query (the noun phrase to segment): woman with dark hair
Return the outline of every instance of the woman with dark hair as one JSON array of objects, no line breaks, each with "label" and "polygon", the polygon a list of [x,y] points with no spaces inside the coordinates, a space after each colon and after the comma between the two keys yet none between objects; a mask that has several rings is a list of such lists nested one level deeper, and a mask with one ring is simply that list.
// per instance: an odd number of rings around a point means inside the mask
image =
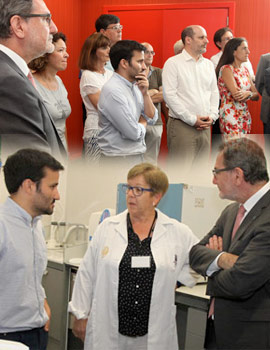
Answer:
[{"label": "woman with dark hair", "polygon": [[64,71],[67,67],[67,60],[69,56],[67,52],[66,43],[66,37],[63,33],[59,32],[53,35],[54,52],[48,53],[40,57],[35,59],[28,64],[29,68],[34,71],[33,74],[37,89],[41,96],[53,120],[59,135],[67,151],[66,130],[66,120],[71,113],[71,107],[68,98],[68,93],[61,79],[57,74],[58,71]]},{"label": "woman with dark hair", "polygon": [[80,91],[87,114],[87,118],[85,122],[83,138],[86,159],[97,162],[99,160],[101,152],[97,140],[99,131],[98,124],[98,115],[97,106],[101,89],[104,84],[109,80],[113,73],[113,72],[105,68],[105,64],[110,60],[109,54],[110,50],[110,40],[104,35],[100,33],[95,33],[87,38],[81,50],[79,61],[79,67],[82,71],[82,75],[80,81]]},{"label": "woman with dark hair", "polygon": [[218,81],[218,85],[221,99],[221,103],[219,112],[220,132],[229,136],[228,137],[240,136],[251,132],[251,116],[246,102],[249,100],[257,101],[259,96],[250,76],[247,68],[242,65],[242,63],[247,61],[250,52],[245,38],[232,38],[226,45],[217,67],[216,70]]}]

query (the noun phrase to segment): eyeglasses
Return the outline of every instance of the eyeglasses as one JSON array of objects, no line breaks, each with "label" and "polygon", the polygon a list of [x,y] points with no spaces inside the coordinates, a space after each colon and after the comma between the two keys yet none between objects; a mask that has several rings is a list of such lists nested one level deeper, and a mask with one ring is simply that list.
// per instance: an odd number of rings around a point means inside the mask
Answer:
[{"label": "eyeglasses", "polygon": [[215,176],[220,173],[222,172],[229,171],[235,169],[235,167],[224,167],[226,168],[214,169],[212,171],[213,175]]},{"label": "eyeglasses", "polygon": [[123,29],[123,25],[115,25],[112,27],[107,27],[106,30],[111,29],[116,31],[121,30]]},{"label": "eyeglasses", "polygon": [[50,26],[52,20],[52,16],[49,12],[48,14],[35,14],[21,15],[21,14],[18,16],[25,18],[33,18],[38,17],[45,18],[46,21],[49,26]]},{"label": "eyeglasses", "polygon": [[145,191],[149,192],[153,192],[153,189],[145,188],[137,186],[131,186],[127,184],[123,184],[122,186],[122,190],[127,194],[131,189],[133,193],[133,195],[137,197],[142,195]]},{"label": "eyeglasses", "polygon": [[148,55],[150,54],[154,56],[156,54],[154,53],[156,52],[147,50],[146,49],[145,54],[149,54]]}]

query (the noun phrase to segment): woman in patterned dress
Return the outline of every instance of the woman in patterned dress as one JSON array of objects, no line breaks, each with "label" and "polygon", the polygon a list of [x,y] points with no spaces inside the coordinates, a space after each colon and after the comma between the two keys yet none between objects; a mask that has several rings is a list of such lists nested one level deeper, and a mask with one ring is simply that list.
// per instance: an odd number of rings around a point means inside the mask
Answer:
[{"label": "woman in patterned dress", "polygon": [[221,101],[219,115],[220,129],[222,134],[227,138],[238,137],[251,132],[251,125],[252,119],[248,108],[247,101],[250,100],[257,101],[259,96],[246,67],[242,66],[242,63],[247,61],[249,53],[248,44],[245,38],[233,38],[226,45],[217,67],[216,70]]}]

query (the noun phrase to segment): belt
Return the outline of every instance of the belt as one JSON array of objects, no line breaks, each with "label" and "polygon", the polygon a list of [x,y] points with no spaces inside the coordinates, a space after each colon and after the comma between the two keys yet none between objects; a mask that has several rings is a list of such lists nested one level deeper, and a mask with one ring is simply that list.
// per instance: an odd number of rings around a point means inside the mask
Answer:
[{"label": "belt", "polygon": [[44,326],[36,328],[34,328],[29,330],[25,330],[12,332],[8,332],[0,333],[0,336],[5,336],[15,334],[13,335],[18,334],[29,334],[33,333],[38,332],[44,328]]}]

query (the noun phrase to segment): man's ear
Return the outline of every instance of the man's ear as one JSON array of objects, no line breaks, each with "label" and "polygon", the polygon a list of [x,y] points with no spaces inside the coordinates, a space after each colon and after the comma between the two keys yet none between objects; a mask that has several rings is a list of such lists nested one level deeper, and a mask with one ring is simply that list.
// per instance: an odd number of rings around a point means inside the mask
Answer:
[{"label": "man's ear", "polygon": [[185,45],[188,44],[190,44],[192,40],[192,38],[188,36],[186,36],[185,41]]},{"label": "man's ear", "polygon": [[121,59],[119,63],[119,66],[123,67],[122,68],[126,70],[128,68],[129,64],[129,62],[127,60],[123,59]]},{"label": "man's ear", "polygon": [[219,41],[217,42],[216,43],[216,44],[219,48],[221,51],[221,42]]},{"label": "man's ear", "polygon": [[104,34],[106,30],[104,29],[100,29],[100,31],[99,32],[103,34]]},{"label": "man's ear", "polygon": [[237,167],[234,170],[235,176],[235,180],[237,185],[241,185],[245,180],[244,176],[244,172],[241,168]]},{"label": "man's ear", "polygon": [[25,30],[27,23],[23,18],[18,15],[15,15],[11,17],[10,22],[11,32],[16,36],[21,39],[25,37]]},{"label": "man's ear", "polygon": [[22,182],[21,186],[22,190],[26,193],[30,194],[34,191],[36,191],[36,183],[34,182],[30,179],[26,179]]}]

